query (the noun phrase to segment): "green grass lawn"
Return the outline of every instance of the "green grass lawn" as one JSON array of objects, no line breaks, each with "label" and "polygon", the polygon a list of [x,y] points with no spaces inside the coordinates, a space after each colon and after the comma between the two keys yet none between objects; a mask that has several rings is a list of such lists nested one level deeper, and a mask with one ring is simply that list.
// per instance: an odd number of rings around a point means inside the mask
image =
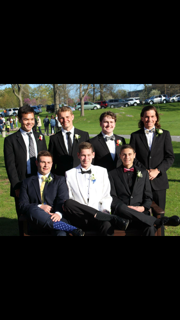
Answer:
[{"label": "green grass lawn", "polygon": [[[10,197],[10,185],[5,168],[3,150],[4,139],[0,134],[0,235],[9,236],[18,236],[18,228],[16,211],[15,209],[14,198]],[[173,142],[173,148],[175,155],[175,161],[172,167],[167,171],[170,188],[167,190],[166,209],[166,216],[176,215],[180,216],[180,149],[180,142]],[[142,106],[136,107],[109,109],[117,114],[117,122],[115,130],[115,134],[131,134],[131,132],[138,130],[137,124],[140,118],[139,116],[142,108]],[[160,119],[163,128],[169,130],[172,135],[180,135],[179,125],[180,113],[180,103],[169,103],[165,105],[159,105]],[[108,109],[101,110],[85,110],[85,116],[81,118],[79,110],[74,112],[75,117],[74,122],[75,127],[87,131],[91,134],[96,134],[100,132],[99,119],[100,114]],[[166,236],[180,236],[180,226],[178,227],[166,227],[165,232]],[[42,121],[47,113],[44,110],[40,115]],[[49,143],[49,137],[45,137],[48,147]],[[126,139],[127,144],[130,139]]]}]

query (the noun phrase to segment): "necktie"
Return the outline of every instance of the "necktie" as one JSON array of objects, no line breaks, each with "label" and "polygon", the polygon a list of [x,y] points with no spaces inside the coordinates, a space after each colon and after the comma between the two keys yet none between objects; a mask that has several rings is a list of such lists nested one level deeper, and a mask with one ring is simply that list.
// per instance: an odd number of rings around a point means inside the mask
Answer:
[{"label": "necktie", "polygon": [[84,174],[86,173],[91,174],[91,169],[87,171],[83,171],[81,168],[81,173]]},{"label": "necktie", "polygon": [[71,132],[67,132],[66,134],[68,138],[68,150],[70,156],[72,152],[72,141],[70,137]]},{"label": "necktie", "polygon": [[106,136],[105,140],[106,138],[106,141],[112,140],[116,140],[115,139],[114,135],[110,136],[111,137]]},{"label": "necktie", "polygon": [[46,181],[45,182],[46,178],[47,177],[43,176],[41,177],[42,181],[40,189],[41,199],[43,205],[44,202],[44,197],[43,193]]},{"label": "necktie", "polygon": [[124,172],[130,172],[128,171],[133,172],[134,172],[134,168],[129,168],[131,169],[124,168]]},{"label": "necktie", "polygon": [[146,133],[148,134],[152,132],[155,132],[155,128],[153,128],[150,130],[146,129],[145,132]]},{"label": "necktie", "polygon": [[31,166],[31,175],[32,175],[37,173],[37,168],[35,163],[36,157],[34,146],[33,140],[32,137],[32,132],[28,133],[27,134],[29,138],[29,155]]}]

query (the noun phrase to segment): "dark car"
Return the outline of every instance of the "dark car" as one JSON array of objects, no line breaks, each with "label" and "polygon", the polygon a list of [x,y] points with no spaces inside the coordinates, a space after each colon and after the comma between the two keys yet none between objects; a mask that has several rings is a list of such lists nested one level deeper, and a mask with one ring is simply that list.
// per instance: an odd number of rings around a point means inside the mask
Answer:
[{"label": "dark car", "polygon": [[102,109],[105,108],[109,107],[108,106],[108,105],[107,101],[96,101],[95,103],[100,105]]},{"label": "dark car", "polygon": [[127,106],[127,102],[125,100],[121,99],[111,99],[107,101],[108,105],[108,107],[113,108],[125,107]]},{"label": "dark car", "polygon": [[35,114],[40,114],[38,113],[42,112],[42,110],[36,106],[29,106],[34,109]]}]

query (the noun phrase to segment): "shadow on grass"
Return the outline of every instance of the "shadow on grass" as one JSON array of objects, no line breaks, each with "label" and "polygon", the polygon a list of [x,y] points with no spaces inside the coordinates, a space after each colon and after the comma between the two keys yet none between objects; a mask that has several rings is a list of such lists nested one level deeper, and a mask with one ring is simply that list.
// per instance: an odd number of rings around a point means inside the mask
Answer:
[{"label": "shadow on grass", "polygon": [[0,236],[19,236],[18,222],[17,219],[10,219],[2,217],[0,217]]}]

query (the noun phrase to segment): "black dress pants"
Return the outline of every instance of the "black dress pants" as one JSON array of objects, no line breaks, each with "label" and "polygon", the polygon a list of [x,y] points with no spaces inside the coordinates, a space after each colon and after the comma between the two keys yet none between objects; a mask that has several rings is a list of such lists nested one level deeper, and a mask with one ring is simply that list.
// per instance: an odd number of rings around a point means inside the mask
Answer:
[{"label": "black dress pants", "polygon": [[[103,213],[89,206],[85,205],[82,204],[74,200],[70,199],[69,199],[65,201],[64,206],[65,210],[66,210],[65,214],[67,218],[71,223],[73,225],[85,231],[94,231],[98,232],[100,236],[104,236],[113,235],[114,231],[114,229],[111,223],[113,219],[111,215]],[[97,218],[93,216],[97,214]]]}]

